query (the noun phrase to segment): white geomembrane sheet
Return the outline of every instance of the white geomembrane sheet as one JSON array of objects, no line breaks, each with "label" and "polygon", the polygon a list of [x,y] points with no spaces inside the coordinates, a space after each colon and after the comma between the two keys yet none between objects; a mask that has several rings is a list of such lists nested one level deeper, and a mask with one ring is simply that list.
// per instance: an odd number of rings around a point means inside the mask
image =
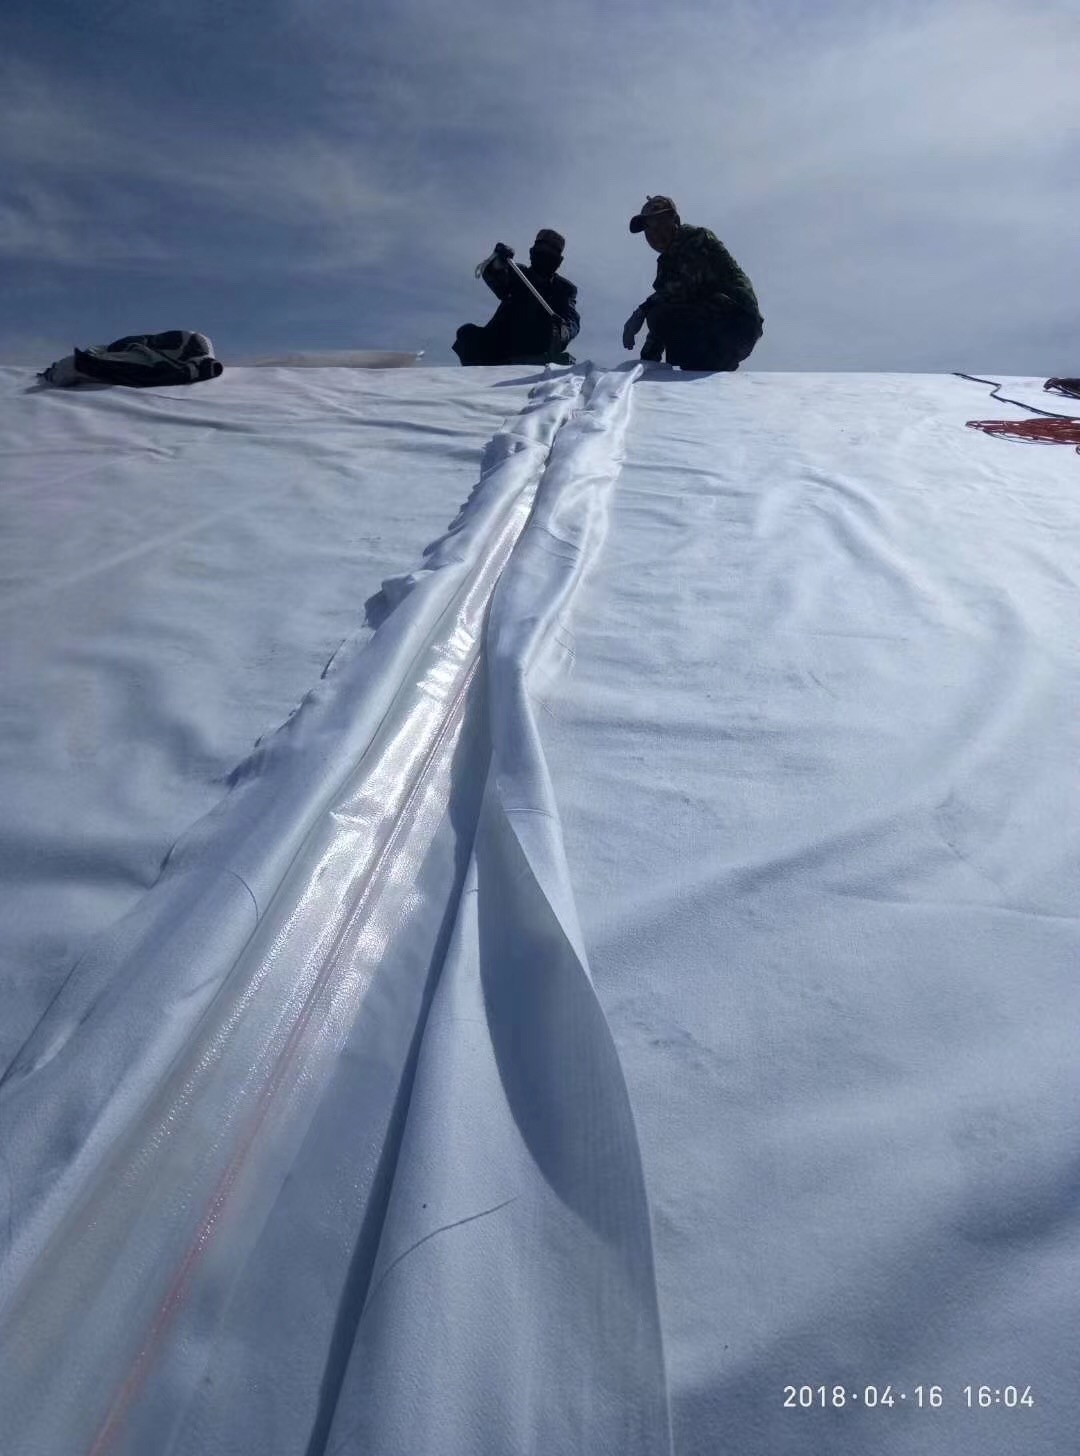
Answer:
[{"label": "white geomembrane sheet", "polygon": [[[352,368],[303,356],[183,389],[40,389],[29,370],[0,369],[0,603],[5,648],[0,728],[0,1444],[2,1456],[665,1456],[1067,1456],[1076,1449],[1080,1308],[1080,874],[1080,460],[1072,449],[989,438],[964,422],[1025,415],[967,379],[926,375],[680,374],[660,366],[480,369]],[[1007,396],[1068,414],[1034,379],[1008,379]]]}]

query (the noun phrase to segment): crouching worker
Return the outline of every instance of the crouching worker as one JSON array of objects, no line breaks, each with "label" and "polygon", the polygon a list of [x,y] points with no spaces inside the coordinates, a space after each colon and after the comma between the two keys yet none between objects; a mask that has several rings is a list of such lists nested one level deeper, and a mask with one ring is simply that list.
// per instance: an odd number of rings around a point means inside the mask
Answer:
[{"label": "crouching worker", "polygon": [[629,318],[623,330],[623,346],[631,350],[643,325],[648,327],[640,358],[658,363],[666,356],[667,362],[685,370],[734,371],[749,355],[763,333],[763,321],[755,293],[749,279],[719,239],[708,229],[683,224],[671,198],[652,195],[629,223],[631,233],[643,232],[647,243],[659,256],[653,292]]},{"label": "crouching worker", "polygon": [[[575,361],[564,351],[581,327],[576,307],[577,287],[558,274],[565,244],[563,237],[551,229],[540,229],[530,252],[530,264],[519,271],[533,288],[528,287],[511,261],[514,250],[500,243],[476,272],[501,301],[488,325],[465,324],[458,329],[453,349],[463,365],[484,365],[570,363]],[[534,295],[534,288],[548,308]]]}]

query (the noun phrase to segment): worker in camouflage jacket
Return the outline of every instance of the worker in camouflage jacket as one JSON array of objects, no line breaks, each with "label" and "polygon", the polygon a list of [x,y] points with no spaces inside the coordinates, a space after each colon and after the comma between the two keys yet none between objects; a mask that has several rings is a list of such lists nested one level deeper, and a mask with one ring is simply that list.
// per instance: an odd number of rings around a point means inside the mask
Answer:
[{"label": "worker in camouflage jacket", "polygon": [[763,321],[755,293],[749,279],[723,244],[710,230],[682,223],[672,198],[652,195],[630,222],[631,233],[643,232],[650,247],[660,255],[653,291],[628,320],[623,330],[623,346],[631,350],[643,325],[648,327],[640,358],[659,363],[666,355],[667,363],[691,370],[734,370],[747,358],[763,333]]},{"label": "worker in camouflage jacket", "polygon": [[530,250],[530,263],[520,270],[553,311],[549,313],[525,286],[508,260],[514,257],[514,250],[499,242],[490,257],[478,268],[478,274],[501,301],[488,325],[466,324],[459,328],[452,348],[463,365],[531,364],[573,362],[565,349],[581,328],[576,306],[577,288],[558,273],[565,247],[565,239],[553,229],[540,229]]}]

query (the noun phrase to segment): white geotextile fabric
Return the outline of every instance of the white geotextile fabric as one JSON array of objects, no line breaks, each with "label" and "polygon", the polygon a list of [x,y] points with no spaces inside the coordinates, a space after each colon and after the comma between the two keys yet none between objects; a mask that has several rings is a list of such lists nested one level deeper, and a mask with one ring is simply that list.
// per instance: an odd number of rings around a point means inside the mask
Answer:
[{"label": "white geotextile fabric", "polygon": [[[1071,448],[1004,441],[964,428],[968,419],[1025,418],[974,383],[928,376],[742,375],[706,380],[650,371],[638,386],[605,549],[574,606],[574,672],[544,693],[540,718],[586,944],[635,1107],[651,1207],[677,1452],[799,1456],[1063,1456],[1078,1444],[1071,1392],[1080,1353],[1080,1073],[1080,461]],[[1008,380],[1002,393],[1067,415],[1070,406],[1030,380]],[[864,1410],[866,1387],[890,1384],[896,1403]],[[812,1387],[812,1409],[784,1408],[786,1386]],[[1004,1407],[1007,1386],[1030,1387],[1035,1406]],[[967,1409],[966,1385],[990,1387],[989,1408]]]},{"label": "white geotextile fabric", "polygon": [[[651,1452],[695,1453],[1058,1453],[1070,1450],[1080,1245],[1075,1179],[1077,950],[1080,471],[1072,451],[995,440],[964,429],[965,419],[1021,416],[973,384],[934,376],[677,375],[661,368],[563,371],[233,371],[199,390],[36,396],[8,369],[5,609],[16,672],[4,712],[4,1067],[0,1096],[2,1246],[0,1410],[12,1449],[27,1453]],[[967,1385],[1031,1390],[1034,1405],[967,1410]],[[468,493],[470,502],[412,572],[392,578]],[[829,1409],[784,1408],[785,1386],[829,1390]],[[941,1405],[917,1409],[916,1387],[941,1386]],[[895,1396],[867,1411],[866,1386]]]},{"label": "white geotextile fabric", "polygon": [[[552,1450],[651,1452],[668,1444],[668,1413],[647,1207],[634,1128],[616,1052],[589,980],[524,676],[598,535],[636,369],[609,376],[549,375],[484,452],[478,489],[420,569],[383,585],[389,616],[364,650],[342,660],[288,724],[231,775],[231,795],[174,848],[152,892],[83,956],[11,1063],[1,1089],[8,1202],[0,1403],[20,1452],[334,1448],[501,1451],[535,1441]],[[266,1250],[288,1181],[310,1156],[301,1210],[284,1211],[299,1288]],[[302,1320],[315,1277],[304,1256],[318,1255],[330,1282]],[[267,1360],[265,1395],[252,1369]]]},{"label": "white geotextile fabric", "polygon": [[0,369],[0,623],[3,633],[3,682],[0,696],[0,855],[4,901],[0,924],[0,1075],[91,937],[139,902],[178,835],[222,798],[230,774],[259,736],[273,731],[319,681],[330,657],[364,639],[365,601],[438,535],[475,486],[480,455],[505,418],[519,412],[532,386],[512,382],[536,371],[502,371],[499,388],[481,387],[462,370],[413,371],[229,369],[219,380],[187,388],[50,390],[36,384],[32,370]]}]

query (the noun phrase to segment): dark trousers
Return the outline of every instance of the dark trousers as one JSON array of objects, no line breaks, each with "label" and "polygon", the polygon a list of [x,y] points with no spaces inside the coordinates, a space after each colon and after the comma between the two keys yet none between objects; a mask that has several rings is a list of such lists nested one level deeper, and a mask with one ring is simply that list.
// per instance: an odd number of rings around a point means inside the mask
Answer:
[{"label": "dark trousers", "polygon": [[575,362],[572,356],[564,351],[556,354],[530,353],[522,349],[514,349],[513,342],[493,332],[490,325],[480,326],[469,323],[458,328],[453,348],[463,366],[520,364],[541,365],[548,363],[571,364]]},{"label": "dark trousers", "polygon": [[452,349],[463,365],[499,365],[513,362],[509,356],[505,341],[494,334],[490,327],[467,323],[458,329]]},{"label": "dark trousers", "polygon": [[641,353],[642,360],[657,362],[666,356],[667,362],[687,370],[714,371],[733,371],[749,356],[763,332],[760,321],[734,310],[727,312],[703,309],[690,305],[657,304],[651,309],[648,319],[648,335]]}]

